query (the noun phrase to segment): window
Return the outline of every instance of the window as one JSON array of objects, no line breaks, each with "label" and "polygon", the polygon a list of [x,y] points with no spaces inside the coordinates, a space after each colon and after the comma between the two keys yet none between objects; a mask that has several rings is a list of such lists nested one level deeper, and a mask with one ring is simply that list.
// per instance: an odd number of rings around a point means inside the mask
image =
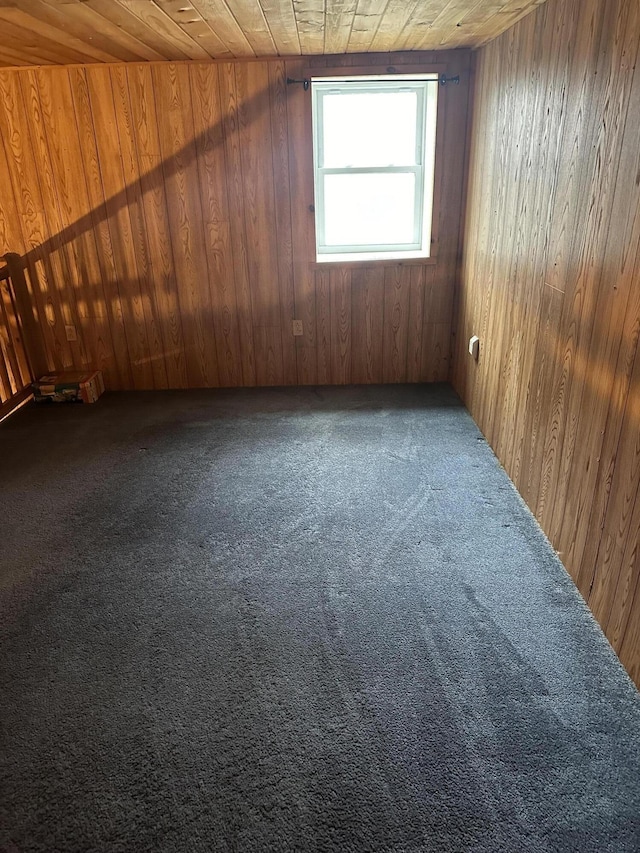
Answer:
[{"label": "window", "polygon": [[312,79],[312,87],[317,261],[334,261],[426,257],[430,255],[438,83],[437,74],[388,78]]}]

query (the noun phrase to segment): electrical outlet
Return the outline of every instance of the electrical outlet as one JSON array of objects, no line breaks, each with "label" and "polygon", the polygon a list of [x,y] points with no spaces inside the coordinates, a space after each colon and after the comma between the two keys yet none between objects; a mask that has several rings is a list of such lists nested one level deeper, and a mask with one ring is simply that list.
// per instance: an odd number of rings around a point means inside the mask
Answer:
[{"label": "electrical outlet", "polygon": [[473,357],[475,361],[478,361],[479,357],[480,342],[479,337],[475,335],[470,338],[469,343],[469,354]]},{"label": "electrical outlet", "polygon": [[66,325],[65,328],[66,337],[67,341],[74,342],[72,341],[77,341],[77,333],[75,325]]},{"label": "electrical outlet", "polygon": [[294,336],[303,336],[303,324],[302,320],[293,319],[292,324],[292,330]]}]

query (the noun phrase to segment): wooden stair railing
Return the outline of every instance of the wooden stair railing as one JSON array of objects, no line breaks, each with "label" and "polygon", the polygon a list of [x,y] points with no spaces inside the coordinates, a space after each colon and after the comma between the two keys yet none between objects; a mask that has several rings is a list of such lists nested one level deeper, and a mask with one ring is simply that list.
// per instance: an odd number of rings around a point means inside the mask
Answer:
[{"label": "wooden stair railing", "polygon": [[40,331],[33,312],[32,302],[27,287],[22,259],[18,254],[8,254],[4,256],[5,266],[0,266],[0,418],[3,418],[31,395],[31,384],[34,379],[47,372],[48,366]]}]

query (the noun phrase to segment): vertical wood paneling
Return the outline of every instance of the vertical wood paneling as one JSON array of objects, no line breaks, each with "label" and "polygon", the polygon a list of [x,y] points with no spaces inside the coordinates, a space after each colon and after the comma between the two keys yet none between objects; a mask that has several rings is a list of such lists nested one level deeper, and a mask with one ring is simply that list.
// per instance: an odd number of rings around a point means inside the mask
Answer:
[{"label": "vertical wood paneling", "polygon": [[[434,226],[434,258],[427,263],[316,264],[315,254],[310,93],[285,79],[304,75],[308,60],[207,63],[135,63],[0,72],[0,249],[22,255],[52,368],[97,366],[104,371],[109,389],[369,382],[416,382],[446,379],[459,228],[470,52],[458,51],[448,54],[392,54],[314,59],[319,66],[436,64],[461,75],[462,85],[440,90],[438,156],[441,160],[437,193],[441,201]],[[302,320],[303,335],[293,337],[292,319]],[[77,340],[66,339],[71,325]]]},{"label": "vertical wood paneling", "polygon": [[158,319],[158,304],[154,285],[150,246],[140,184],[140,172],[136,144],[136,132],[129,95],[129,88],[125,65],[111,68],[111,80],[118,133],[118,142],[121,153],[127,205],[132,231],[132,236],[139,278],[140,300],[140,313],[138,321],[144,328],[149,361],[154,387],[167,388],[167,373],[164,355],[164,347]]},{"label": "vertical wood paneling", "polygon": [[385,297],[384,291],[385,269],[372,267],[364,270],[353,270],[352,275],[351,337],[352,341],[352,381],[357,384],[381,381],[383,361],[383,341]]},{"label": "vertical wood paneling", "polygon": [[411,288],[411,267],[396,266],[385,269],[384,292],[383,336],[383,381],[392,383],[404,381],[407,375],[407,361],[409,318],[409,311]]},{"label": "vertical wood paneling", "polygon": [[187,383],[183,326],[164,182],[154,180],[154,174],[161,169],[161,157],[151,68],[137,64],[126,68],[140,179],[140,188],[146,226],[146,235],[154,285],[151,291],[164,349],[164,363],[169,387],[185,387]]},{"label": "vertical wood paneling", "polygon": [[411,267],[410,272],[410,285],[407,354],[407,371],[406,378],[408,382],[417,382],[422,380],[422,346],[424,331],[424,300],[425,278],[428,268],[424,267]]},{"label": "vertical wood paneling", "polygon": [[220,93],[222,108],[224,115],[224,137],[227,168],[228,206],[230,223],[234,277],[238,314],[243,384],[250,386],[256,384],[256,370],[253,337],[253,320],[245,228],[243,183],[239,128],[239,110],[235,70],[235,64],[230,63],[219,66]]},{"label": "vertical wood paneling", "polygon": [[270,95],[271,135],[271,147],[274,193],[275,197],[275,222],[277,247],[278,282],[280,313],[279,321],[281,329],[283,384],[295,384],[297,380],[297,362],[295,341],[290,332],[291,319],[295,316],[295,303],[293,269],[291,205],[287,118],[288,112],[287,97],[286,70],[284,62],[268,64]]},{"label": "vertical wood paneling", "polygon": [[218,71],[217,66],[197,64],[190,68],[191,91],[200,185],[206,229],[210,276],[210,289],[212,302],[220,379],[222,385],[234,387],[242,384],[242,358],[238,322],[238,312],[233,273],[230,268],[231,250],[231,234],[228,207],[222,109],[220,101]]},{"label": "vertical wood paneling", "polygon": [[351,270],[343,268],[339,268],[330,271],[331,331],[331,376],[334,383],[341,384],[351,384],[352,379],[351,332]]},{"label": "vertical wood paneling", "polygon": [[[294,294],[296,317],[303,321],[303,335],[296,339],[298,378],[299,384],[314,384],[318,381],[317,370],[317,338],[315,292],[315,278],[312,262],[315,256],[313,204],[314,200],[312,162],[309,158],[312,147],[311,101],[300,85],[292,85],[287,94],[287,108],[293,254]],[[287,62],[286,75],[293,79],[300,79],[304,74],[304,64],[297,62]]]},{"label": "vertical wood paneling", "polygon": [[[0,137],[4,146],[8,174],[10,181],[15,209],[9,209],[3,219],[10,220],[13,216],[20,224],[23,247],[34,250],[29,263],[35,285],[33,289],[47,347],[53,364],[62,367],[73,364],[73,355],[64,334],[64,317],[62,311],[65,303],[58,290],[66,280],[59,259],[59,241],[53,239],[49,252],[40,252],[39,248],[51,233],[56,234],[55,226],[51,228],[45,213],[40,187],[39,170],[31,139],[36,133],[30,122],[23,103],[20,82],[23,73],[2,72],[0,76]],[[8,246],[7,251],[14,251],[16,247]]]},{"label": "vertical wood paneling", "polygon": [[140,234],[134,223],[137,216],[137,210],[127,206],[127,185],[121,156],[115,158],[112,154],[114,144],[119,146],[118,125],[110,72],[109,68],[96,67],[87,69],[86,76],[94,128],[101,183],[104,192],[114,261],[120,295],[134,387],[143,388],[153,386],[154,380],[151,365],[141,292],[141,276],[146,274],[147,258],[136,253],[140,248]]},{"label": "vertical wood paneling", "polygon": [[105,311],[108,319],[116,367],[104,377],[111,387],[132,388],[134,382],[132,365],[129,353],[125,315],[125,303],[120,294],[119,279],[116,263],[114,246],[111,235],[111,224],[102,181],[89,89],[83,68],[69,70],[70,84],[74,106],[74,113],[78,134],[78,140],[81,160],[71,164],[76,166],[85,179],[89,212],[79,219],[80,227],[68,226],[66,239],[74,240],[86,231],[92,230],[95,235],[100,269],[100,282],[88,291],[87,298],[93,300],[95,305],[100,305],[98,291],[101,283]]},{"label": "vertical wood paneling", "polygon": [[154,85],[162,167],[169,205],[169,219],[174,258],[176,264],[185,339],[187,372],[189,383],[193,386],[209,386],[219,384],[219,377],[211,300],[208,284],[209,278],[200,188],[197,166],[188,69],[184,63],[166,66],[159,65],[153,67]]},{"label": "vertical wood paneling", "polygon": [[[640,151],[636,137],[640,116],[640,74],[638,67],[640,8],[636,2],[595,0],[550,0],[542,8],[479,52],[454,367],[454,384],[564,562],[632,677],[640,684],[640,592],[638,588],[640,529],[640,384],[638,275],[640,268]],[[476,365],[467,354],[466,343],[472,333],[481,336],[481,356]]]},{"label": "vertical wood paneling", "polygon": [[[90,208],[84,174],[77,164],[82,161],[77,130],[69,118],[75,114],[68,73],[63,69],[36,73],[42,121],[52,162],[52,172],[61,226],[65,229],[73,226],[77,219],[86,215]],[[75,287],[77,298],[75,305],[76,316],[82,326],[84,340],[87,347],[86,360],[103,371],[109,382],[115,371],[113,344],[101,282],[101,274],[95,232],[88,228],[65,247],[72,255],[70,267],[77,276]]]},{"label": "vertical wood paneling", "polygon": [[331,373],[331,303],[330,298],[331,276],[330,270],[322,269],[315,273],[315,291],[317,346],[317,384],[329,384]]},{"label": "vertical wood paneling", "polygon": [[277,241],[263,239],[275,223],[275,214],[268,67],[266,63],[254,63],[236,64],[235,73],[238,104],[240,164],[242,179],[246,252],[248,268],[257,385],[283,385],[282,338],[280,323],[280,297],[278,281]]},{"label": "vertical wood paneling", "polygon": [[[30,70],[21,75],[20,81],[24,106],[31,123],[32,132],[31,137],[33,155],[38,164],[40,192],[43,208],[43,217],[49,228],[53,228],[58,235],[62,229],[62,221],[60,216],[59,199],[54,180],[54,170],[43,120],[43,109],[35,72]],[[71,357],[74,362],[87,365],[87,358],[82,326],[79,320],[76,303],[76,296],[79,288],[78,267],[71,256],[70,247],[57,237],[55,251],[50,255],[55,279],[55,287],[63,323],[77,325],[76,340],[68,343]]]}]

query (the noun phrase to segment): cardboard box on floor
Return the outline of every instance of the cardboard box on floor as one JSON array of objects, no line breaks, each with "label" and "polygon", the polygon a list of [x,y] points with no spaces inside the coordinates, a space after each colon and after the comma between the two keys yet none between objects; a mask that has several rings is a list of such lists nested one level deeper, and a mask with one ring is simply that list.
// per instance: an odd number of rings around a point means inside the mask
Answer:
[{"label": "cardboard box on floor", "polygon": [[84,372],[80,371],[65,371],[44,376],[32,384],[35,402],[72,402],[95,403],[105,390],[104,381],[101,371]]}]

